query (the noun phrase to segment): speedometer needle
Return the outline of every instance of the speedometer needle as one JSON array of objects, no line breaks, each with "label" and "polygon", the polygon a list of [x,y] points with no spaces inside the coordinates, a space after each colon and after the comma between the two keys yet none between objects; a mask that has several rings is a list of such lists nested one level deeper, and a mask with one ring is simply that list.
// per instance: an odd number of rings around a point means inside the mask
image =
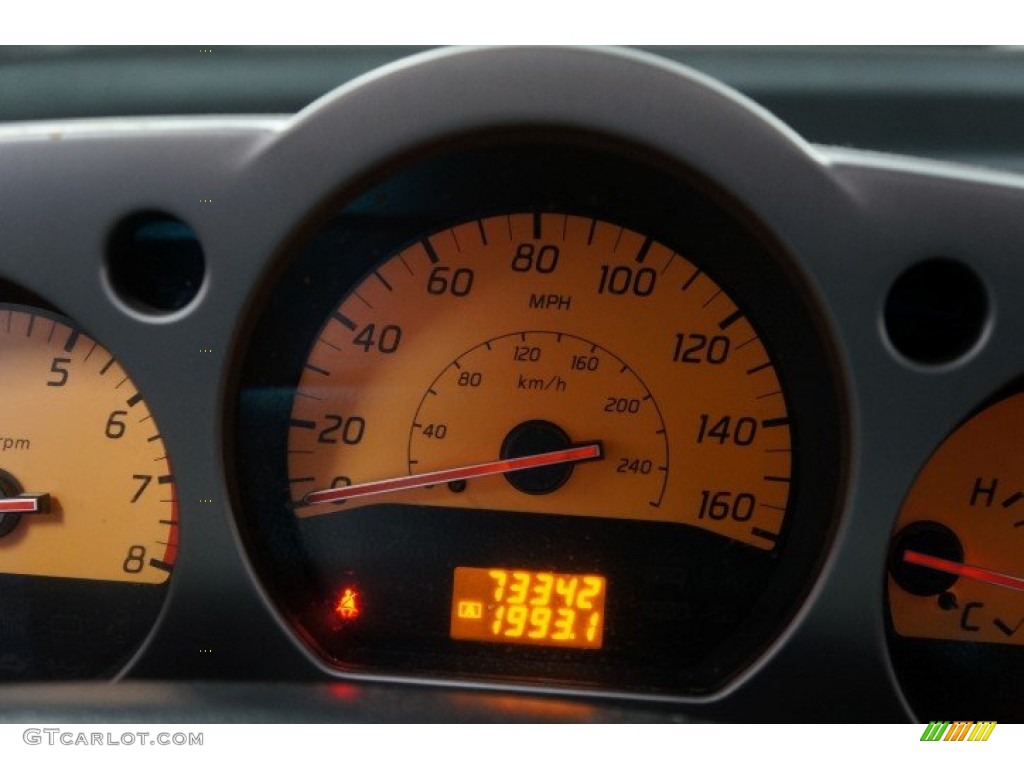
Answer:
[{"label": "speedometer needle", "polygon": [[501,474],[517,471],[568,463],[575,463],[601,459],[603,455],[601,442],[593,442],[555,451],[482,463],[406,476],[351,485],[344,487],[311,492],[304,497],[304,502],[310,505],[337,502],[355,498]]},{"label": "speedometer needle", "polygon": [[942,572],[1014,590],[1019,591],[1024,591],[1024,578],[1010,575],[926,554],[911,550],[907,550],[902,554],[905,562]]}]

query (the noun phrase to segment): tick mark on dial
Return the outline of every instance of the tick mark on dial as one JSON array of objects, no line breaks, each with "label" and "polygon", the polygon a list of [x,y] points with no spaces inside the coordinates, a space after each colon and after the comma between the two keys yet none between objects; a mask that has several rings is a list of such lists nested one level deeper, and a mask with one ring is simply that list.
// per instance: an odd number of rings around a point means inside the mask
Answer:
[{"label": "tick mark on dial", "polygon": [[635,258],[636,263],[643,264],[647,256],[652,244],[652,238],[648,237],[642,244]]},{"label": "tick mark on dial", "polygon": [[724,331],[735,322],[743,317],[743,313],[738,309],[732,313],[721,321],[718,324],[720,329]]},{"label": "tick mark on dial", "polygon": [[437,264],[440,260],[429,239],[424,239],[422,243],[431,264]]}]

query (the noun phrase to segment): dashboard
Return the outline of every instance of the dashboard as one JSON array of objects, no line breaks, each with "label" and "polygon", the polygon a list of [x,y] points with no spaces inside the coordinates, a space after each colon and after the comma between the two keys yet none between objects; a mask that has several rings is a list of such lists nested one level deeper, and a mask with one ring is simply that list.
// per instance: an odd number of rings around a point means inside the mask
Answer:
[{"label": "dashboard", "polygon": [[1024,673],[1024,276],[1023,183],[1009,170],[810,143],[762,106],[717,80],[650,52],[577,48],[495,48],[426,51],[363,74],[289,116],[210,115],[8,122],[0,132],[0,719],[215,720],[898,721],[938,719],[958,707],[997,721],[1024,715],[1014,681]]}]

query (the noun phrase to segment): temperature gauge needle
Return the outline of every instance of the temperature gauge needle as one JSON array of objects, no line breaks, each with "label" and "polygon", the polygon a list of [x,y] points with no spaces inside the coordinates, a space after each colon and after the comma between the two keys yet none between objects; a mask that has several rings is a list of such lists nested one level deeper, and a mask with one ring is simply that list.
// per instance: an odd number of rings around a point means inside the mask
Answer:
[{"label": "temperature gauge needle", "polygon": [[945,559],[907,549],[903,554],[903,561],[934,570],[1014,590],[1019,591],[1024,591],[1024,578],[1001,573],[971,565]]},{"label": "temperature gauge needle", "polygon": [[306,504],[324,504],[372,495],[503,474],[509,472],[532,469],[560,464],[597,460],[603,457],[601,442],[593,442],[555,451],[482,463],[406,476],[351,485],[341,488],[320,490],[309,493],[303,498]]},{"label": "temperature gauge needle", "polygon": [[44,514],[49,512],[49,505],[50,499],[49,494],[22,494],[18,496],[4,498],[0,498],[0,514],[10,513],[15,514]]}]

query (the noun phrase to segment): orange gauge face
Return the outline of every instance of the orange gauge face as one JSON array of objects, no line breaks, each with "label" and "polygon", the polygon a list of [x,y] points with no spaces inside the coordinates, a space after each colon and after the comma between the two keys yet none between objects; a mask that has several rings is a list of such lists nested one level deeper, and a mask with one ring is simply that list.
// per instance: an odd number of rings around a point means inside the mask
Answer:
[{"label": "orange gauge face", "polygon": [[774,549],[788,508],[791,479],[790,415],[777,371],[755,327],[727,291],[681,254],[643,234],[603,220],[556,213],[518,213],[473,220],[423,237],[378,265],[334,308],[311,350],[297,386],[288,433],[288,470],[292,498],[298,517],[348,513],[380,503],[660,522],[697,527],[762,550]]},{"label": "orange gauge face", "polygon": [[[175,561],[177,546],[177,504],[171,467],[157,425],[134,383],[109,351],[61,317],[20,305],[0,305],[0,532],[0,588],[0,607],[7,618],[29,611],[24,620],[30,627],[51,621],[65,628],[67,647],[79,646],[66,656],[58,649],[46,660],[19,655],[11,637],[4,645],[9,657],[2,668],[13,677],[89,676],[103,671],[113,658],[138,642],[155,617]],[[113,606],[106,603],[133,586],[136,604]],[[40,593],[31,610],[23,596],[35,589]],[[94,620],[105,627],[93,637],[88,627]],[[87,649],[103,642],[107,648],[90,656]],[[48,617],[43,606],[52,603],[54,612]]]},{"label": "orange gauge face", "polygon": [[901,637],[1024,646],[1024,392],[1004,399],[970,419],[946,440],[921,472],[901,510],[892,549],[888,581],[888,594],[893,629]]}]

